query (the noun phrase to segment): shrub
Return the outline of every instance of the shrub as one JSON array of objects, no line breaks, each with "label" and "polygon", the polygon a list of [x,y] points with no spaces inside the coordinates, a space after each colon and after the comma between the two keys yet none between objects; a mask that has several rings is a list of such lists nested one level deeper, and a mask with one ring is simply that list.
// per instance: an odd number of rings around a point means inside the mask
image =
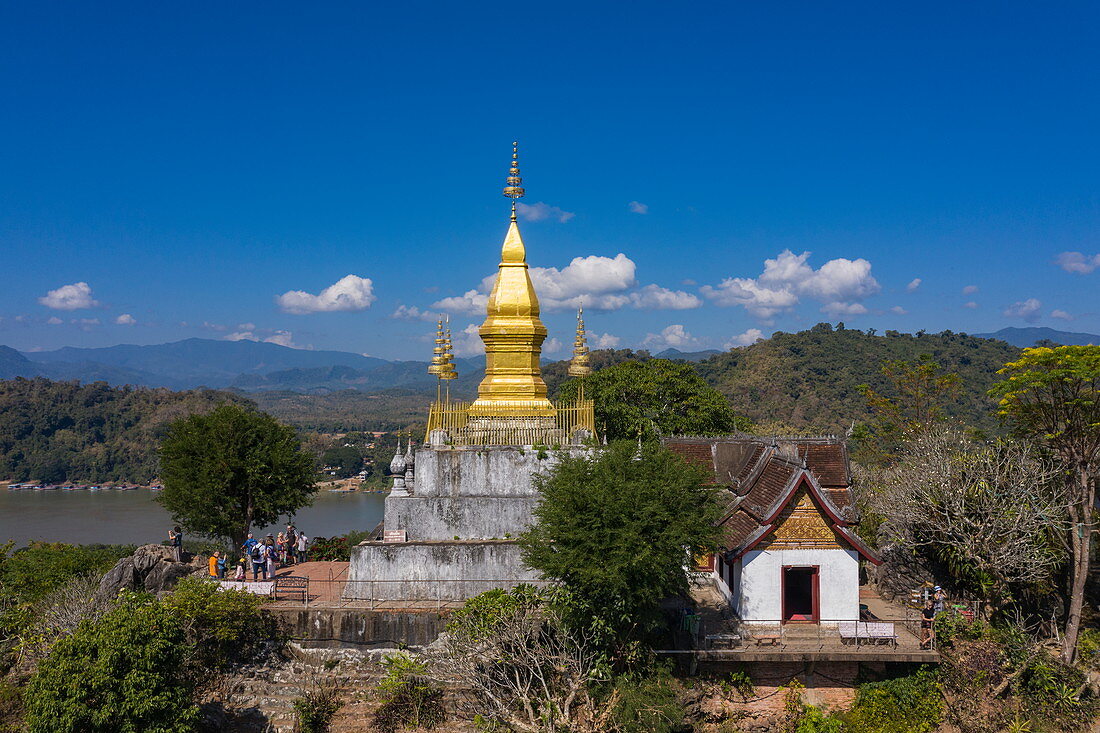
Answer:
[{"label": "shrub", "polygon": [[331,537],[316,537],[311,544],[309,550],[309,559],[320,561],[350,561],[350,548],[347,536]]},{"label": "shrub", "polygon": [[673,688],[671,675],[665,670],[652,676],[642,677],[631,675],[619,678],[614,684],[610,699],[614,701],[614,708],[611,714],[611,729],[621,733],[673,733],[682,729],[686,711],[677,698]]},{"label": "shrub", "polygon": [[377,688],[382,694],[382,705],[374,712],[373,723],[376,728],[384,733],[392,733],[400,729],[421,727],[429,730],[445,720],[442,690],[435,686],[424,676],[426,669],[424,663],[404,653],[385,656],[383,663],[387,671]]},{"label": "shrub", "polygon": [[295,733],[327,733],[332,719],[343,704],[339,696],[338,691],[334,684],[322,684],[305,691],[302,697],[296,698],[292,703],[295,716]]},{"label": "shrub", "polygon": [[923,733],[934,730],[939,724],[943,711],[943,704],[937,673],[926,666],[913,675],[876,682],[864,683],[858,687],[856,700],[851,710],[839,716],[843,722],[846,733]]},{"label": "shrub", "polygon": [[278,631],[275,619],[263,607],[264,601],[261,597],[242,590],[219,590],[216,582],[207,578],[189,577],[181,580],[173,592],[163,598],[162,604],[179,619],[194,650],[191,662],[205,668],[224,669],[237,662],[246,662],[257,658],[271,641],[277,641]]},{"label": "shrub", "polygon": [[196,680],[185,665],[190,651],[182,624],[173,613],[145,595],[126,594],[120,606],[96,621],[84,620],[73,634],[58,641],[32,678],[24,696],[30,733],[180,733],[193,730],[199,713],[192,699]]}]

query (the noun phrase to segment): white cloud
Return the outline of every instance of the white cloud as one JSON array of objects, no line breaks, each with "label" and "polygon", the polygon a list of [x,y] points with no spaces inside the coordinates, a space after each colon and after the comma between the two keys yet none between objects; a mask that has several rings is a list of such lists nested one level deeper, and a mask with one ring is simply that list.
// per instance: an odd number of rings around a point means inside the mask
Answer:
[{"label": "white cloud", "polygon": [[917,290],[920,286],[922,282],[922,278],[915,278],[907,284],[906,288],[907,292],[913,292]]},{"label": "white cloud", "polygon": [[293,342],[293,336],[291,332],[284,330],[278,330],[272,334],[264,338],[263,341],[268,343],[272,343],[283,346],[293,348],[297,348]]},{"label": "white cloud", "polygon": [[831,302],[824,305],[820,308],[820,312],[824,313],[831,316],[846,316],[863,315],[869,312],[867,307],[860,303]]},{"label": "white cloud", "polygon": [[976,302],[972,301],[965,303],[963,307],[970,309],[977,309],[979,306]]},{"label": "white cloud", "polygon": [[63,323],[62,319],[55,316],[51,316],[46,322],[47,324],[52,325],[59,325]]},{"label": "white cloud", "polygon": [[659,334],[649,333],[643,340],[643,345],[653,348],[676,348],[682,350],[686,348],[696,348],[702,346],[702,341],[691,334],[680,324],[674,324],[664,328]]},{"label": "white cloud", "polygon": [[283,311],[294,314],[306,314],[320,312],[353,311],[361,311],[369,308],[376,298],[373,292],[373,284],[371,279],[349,274],[323,290],[317,296],[304,291],[289,291],[276,297],[276,301]]},{"label": "white cloud", "polygon": [[552,337],[545,341],[542,347],[542,352],[548,354],[560,352],[563,348],[563,344],[557,337]]},{"label": "white cloud", "polygon": [[617,347],[621,341],[619,337],[606,333],[603,334],[589,334],[588,341],[591,348],[596,349],[612,349]]},{"label": "white cloud", "polygon": [[[250,330],[232,332],[224,336],[222,340],[233,341],[239,341],[244,340],[271,343],[291,348],[301,348],[293,342],[293,336],[292,332],[285,330],[262,330],[258,333]],[[240,324],[243,325],[252,326],[252,324]]]},{"label": "white cloud", "polygon": [[[199,327],[203,329],[219,332],[224,332],[228,330],[227,326],[206,321],[204,321]],[[179,325],[186,327],[186,322],[184,322]]]},{"label": "white cloud", "polygon": [[116,325],[135,325],[137,322],[135,318],[131,315],[126,313],[123,313],[116,317],[114,321]]},{"label": "white cloud", "polygon": [[[683,310],[701,306],[702,302],[696,295],[683,291],[677,291],[652,284],[636,289],[636,264],[622,252],[613,257],[593,255],[574,258],[565,268],[545,267],[530,267],[529,274],[539,299],[541,309],[545,311],[571,310],[582,307],[592,310],[615,310],[623,308]],[[467,291],[463,295],[444,298],[432,304],[432,308],[454,313],[478,314],[485,312],[488,298],[497,277],[496,273],[484,277],[477,289]]]},{"label": "white cloud", "polygon": [[517,202],[517,212],[520,217],[527,221],[539,221],[549,219],[555,219],[562,223],[567,222],[575,216],[575,213],[565,211],[556,206],[552,206],[540,201],[534,204],[529,205],[522,202]]},{"label": "white cloud", "polygon": [[470,290],[460,296],[453,296],[442,299],[432,304],[432,308],[451,313],[478,314],[485,314],[489,296],[484,293],[480,293],[476,290]]},{"label": "white cloud", "polygon": [[1023,301],[1017,301],[1006,309],[1002,314],[1007,317],[1020,318],[1027,322],[1035,322],[1040,318],[1041,301],[1035,298],[1029,298]]},{"label": "white cloud", "polygon": [[749,345],[765,338],[763,333],[760,329],[754,328],[750,328],[741,334],[733,336],[731,340],[724,345],[724,348],[729,349]]},{"label": "white cloud", "polygon": [[628,205],[629,210],[633,213],[640,214],[647,214],[649,209],[649,205],[636,201],[631,201]]},{"label": "white cloud", "polygon": [[237,330],[241,330],[250,331],[256,329],[256,324],[249,322],[244,322],[246,323],[241,323],[236,326]]},{"label": "white cloud", "polygon": [[641,309],[658,309],[679,310],[692,309],[702,306],[702,301],[698,296],[682,291],[675,291],[651,284],[629,294],[630,300],[633,307]]},{"label": "white cloud", "polygon": [[1060,309],[1056,309],[1051,311],[1050,315],[1052,318],[1064,320],[1069,321],[1074,320],[1074,316],[1067,312]]},{"label": "white cloud", "polygon": [[962,290],[963,295],[970,295],[979,292],[979,287],[975,285],[966,285]]},{"label": "white cloud", "polygon": [[435,312],[424,310],[414,306],[399,305],[395,311],[391,314],[391,318],[400,320],[419,321],[433,321],[437,320],[438,316]]},{"label": "white cloud", "polygon": [[454,335],[452,341],[454,352],[457,356],[471,356],[480,354],[484,352],[484,344],[479,335],[479,326],[476,324],[470,324],[466,328]]},{"label": "white cloud", "polygon": [[1059,254],[1056,258],[1055,263],[1067,272],[1082,274],[1089,274],[1100,267],[1100,254],[1088,255],[1075,251],[1067,251]]},{"label": "white cloud", "polygon": [[901,306],[894,306],[890,308],[890,312],[899,315],[907,315],[909,312]]},{"label": "white cloud", "polygon": [[790,311],[804,296],[824,303],[823,312],[854,314],[866,312],[865,308],[857,302],[879,292],[882,288],[871,274],[871,263],[863,258],[853,260],[839,258],[828,261],[816,271],[806,263],[811,252],[796,255],[789,250],[783,250],[776,258],[765,260],[763,273],[757,278],[727,278],[716,286],[704,286],[701,290],[704,296],[721,306],[742,306],[761,319],[769,319],[781,312]]},{"label": "white cloud", "polygon": [[97,318],[83,318],[79,319],[72,319],[70,322],[78,326],[84,331],[90,331],[94,328],[100,325],[100,320]]},{"label": "white cloud", "polygon": [[100,305],[92,296],[92,290],[86,282],[79,282],[62,286],[54,290],[48,291],[46,295],[37,299],[39,303],[49,308],[57,310],[72,310],[92,308]]}]

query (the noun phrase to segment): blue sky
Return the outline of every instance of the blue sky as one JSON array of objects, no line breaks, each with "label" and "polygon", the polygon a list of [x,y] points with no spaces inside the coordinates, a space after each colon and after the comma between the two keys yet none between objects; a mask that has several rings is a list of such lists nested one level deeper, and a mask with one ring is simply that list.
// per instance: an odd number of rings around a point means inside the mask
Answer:
[{"label": "blue sky", "polygon": [[[513,139],[519,139],[527,196],[521,225],[551,335],[568,348],[576,303],[586,303],[586,320],[599,346],[720,348],[827,320],[865,329],[987,331],[1014,324],[1100,332],[1100,43],[1100,7],[1094,3],[951,3],[901,7],[882,3],[562,3],[548,4],[368,3],[105,4],[8,3],[0,15],[0,247],[6,275],[0,294],[0,342],[21,349],[161,342],[189,337],[270,339],[300,347],[348,350],[390,358],[427,358],[432,327],[422,314],[447,309],[457,333],[477,324],[483,278],[495,271],[509,206],[501,194]],[[456,339],[468,353],[477,347],[468,333]]]}]

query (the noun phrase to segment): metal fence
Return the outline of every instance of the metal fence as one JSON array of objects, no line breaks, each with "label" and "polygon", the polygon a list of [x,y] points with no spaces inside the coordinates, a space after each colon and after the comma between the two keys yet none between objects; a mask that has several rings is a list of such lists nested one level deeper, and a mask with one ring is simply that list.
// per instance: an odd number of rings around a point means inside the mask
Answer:
[{"label": "metal fence", "polygon": [[583,399],[571,404],[553,404],[552,412],[531,409],[528,403],[495,402],[493,415],[480,415],[472,407],[472,403],[460,402],[434,402],[430,405],[425,442],[429,442],[433,431],[441,430],[446,433],[448,442],[457,445],[485,445],[554,446],[570,443],[577,431],[584,430],[595,436],[594,405],[592,400]]}]

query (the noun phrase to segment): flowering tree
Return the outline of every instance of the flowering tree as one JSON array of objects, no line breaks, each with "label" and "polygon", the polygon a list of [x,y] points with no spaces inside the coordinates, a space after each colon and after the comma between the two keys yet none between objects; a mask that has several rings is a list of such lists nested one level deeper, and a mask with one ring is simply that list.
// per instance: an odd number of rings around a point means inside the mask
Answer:
[{"label": "flowering tree", "polygon": [[1085,587],[1090,565],[1089,547],[1095,528],[1094,509],[1097,479],[1100,474],[1100,346],[1061,346],[1026,349],[1019,360],[1010,363],[998,372],[1006,378],[994,386],[990,393],[999,400],[999,412],[1013,421],[1018,431],[1045,445],[1060,458],[1064,470],[1072,526],[1068,534],[1072,557],[1069,603],[1062,659],[1069,663],[1074,661]]}]

